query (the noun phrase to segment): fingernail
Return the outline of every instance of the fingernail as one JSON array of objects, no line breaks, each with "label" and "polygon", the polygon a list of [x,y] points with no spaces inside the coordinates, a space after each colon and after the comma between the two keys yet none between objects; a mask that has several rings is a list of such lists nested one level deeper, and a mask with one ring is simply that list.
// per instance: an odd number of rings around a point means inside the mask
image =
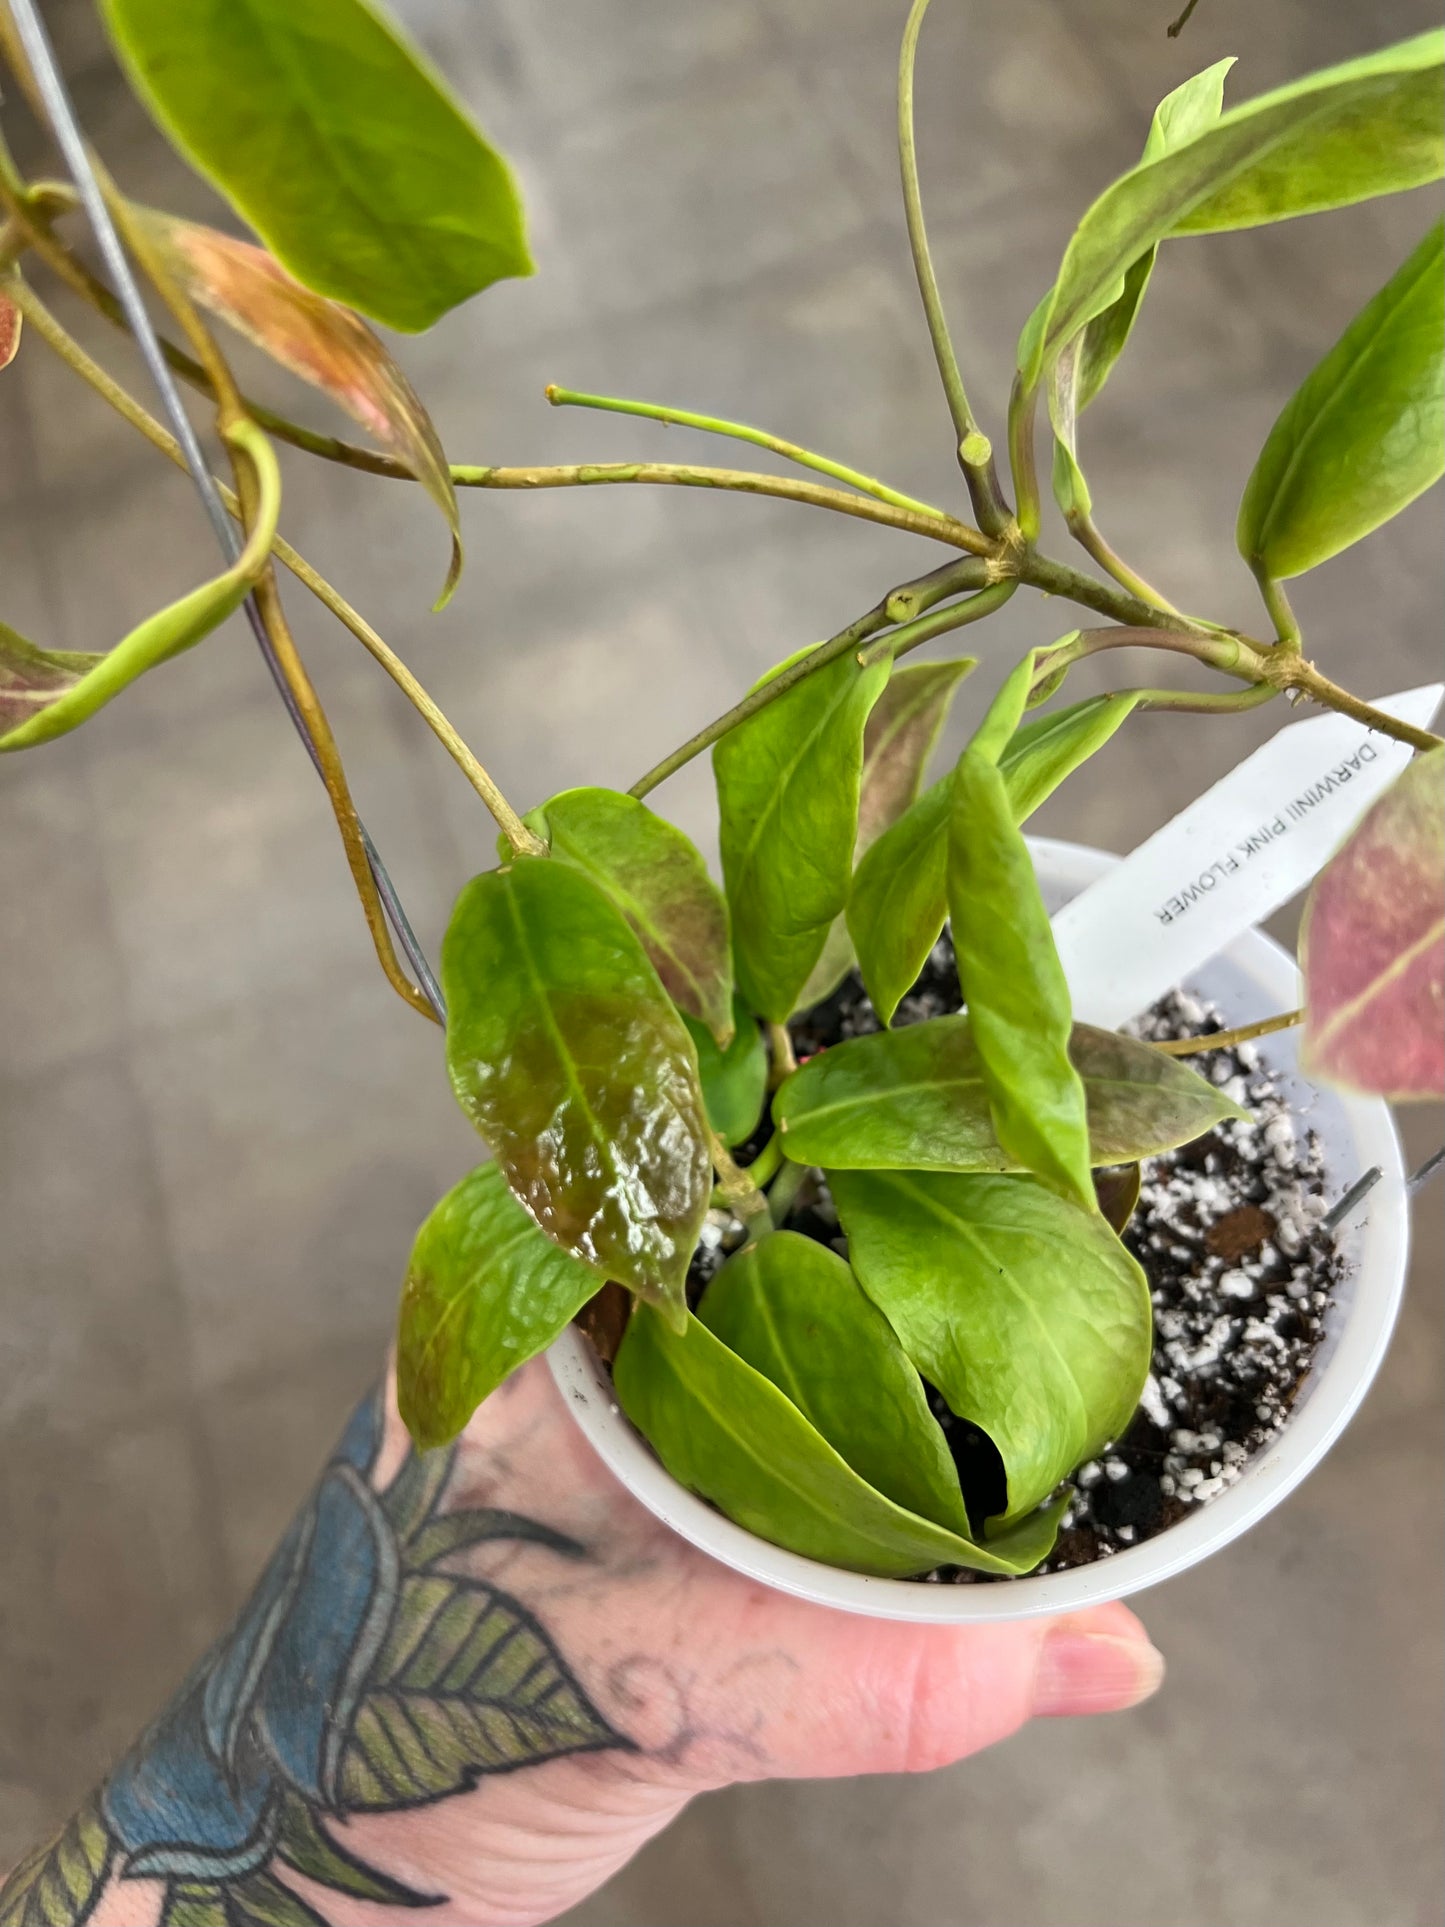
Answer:
[{"label": "fingernail", "polygon": [[1163,1656],[1146,1640],[1085,1633],[1065,1627],[1057,1627],[1048,1632],[1041,1652],[1034,1693],[1035,1716],[1069,1716],[1123,1710],[1138,1704],[1155,1692],[1165,1674]]}]

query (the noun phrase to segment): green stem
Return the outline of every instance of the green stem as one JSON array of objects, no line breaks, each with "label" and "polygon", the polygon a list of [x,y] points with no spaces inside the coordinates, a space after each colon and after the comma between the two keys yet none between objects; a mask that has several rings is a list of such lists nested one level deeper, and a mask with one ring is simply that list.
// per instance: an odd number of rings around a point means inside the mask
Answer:
[{"label": "green stem", "polygon": [[663,405],[567,390],[552,383],[545,390],[547,400],[554,406],[577,406],[652,420],[668,425],[681,426],[738,440],[769,450],[783,458],[841,481],[883,502],[930,517],[941,518],[945,512],[893,489],[884,483],[807,448],[751,426]]},{"label": "green stem", "polygon": [[[642,798],[725,735],[838,658],[888,627],[890,603],[935,583],[938,572],[893,591],[853,623],[753,691],[652,768],[631,787],[630,794]],[[890,630],[875,648],[891,650],[896,644],[901,652],[988,613],[1012,592],[1017,583],[1009,579],[966,600]],[[976,606],[991,596],[986,608]]]},{"label": "green stem", "polygon": [[771,1221],[774,1227],[781,1227],[793,1207],[800,1189],[809,1172],[809,1166],[786,1162],[767,1194]]},{"label": "green stem", "polygon": [[1153,1047],[1170,1056],[1188,1056],[1226,1048],[1294,1027],[1304,1020],[1306,1010],[1300,1008],[1234,1028],[1214,1033],[1158,1043]]},{"label": "green stem", "polygon": [[918,38],[929,0],[913,0],[901,44],[897,94],[899,158],[907,231],[919,289],[936,360],[955,430],[958,457],[980,527],[995,538],[1006,533],[1011,520],[1000,490],[990,444],[972,414],[948,327],[928,242],[922,207],[914,119],[914,76]]},{"label": "green stem", "polygon": [[956,630],[989,615],[1008,601],[1018,587],[1018,581],[1012,578],[995,583],[956,603],[949,604],[881,636],[863,653],[868,660],[876,660],[885,655],[898,659],[936,637]]},{"label": "green stem", "polygon": [[766,1197],[747,1169],[738,1166],[717,1134],[709,1128],[707,1134],[709,1153],[719,1181],[717,1188],[725,1206],[747,1226],[750,1242],[774,1229]]},{"label": "green stem", "polygon": [[1260,653],[1238,637],[1215,634],[1188,634],[1146,625],[1127,625],[1083,631],[1045,653],[1039,664],[1039,681],[1092,655],[1120,648],[1150,648],[1188,656],[1217,671],[1253,683],[1260,681]]},{"label": "green stem", "polygon": [[1199,692],[1165,689],[1154,689],[1132,692],[1138,698],[1137,707],[1141,710],[1181,713],[1220,714],[1238,713],[1262,706],[1277,695],[1278,691],[1265,683],[1257,683],[1240,690],[1222,693]]},{"label": "green stem", "polygon": [[[283,537],[276,535],[271,552],[358,638],[407,696],[482,799],[515,850],[520,853],[543,854],[546,847],[528,829],[448,719],[413,674],[366,621]],[[29,324],[54,352],[119,414],[178,467],[185,468],[185,458],[175,439],[70,336],[20,275],[7,279],[6,290]],[[228,512],[240,521],[242,508],[235,493],[217,478],[217,486]]]},{"label": "green stem", "polygon": [[995,546],[978,530],[951,517],[905,509],[861,495],[780,476],[702,466],[650,463],[616,463],[610,464],[521,467],[452,466],[451,475],[456,486],[521,490],[631,483],[709,488],[769,496],[827,509],[930,538],[979,556],[992,555]]},{"label": "green stem", "polygon": [[1299,625],[1282,584],[1261,568],[1256,567],[1255,573],[1266,609],[1275,627],[1279,644],[1288,651],[1299,651],[1302,639]]},{"label": "green stem", "polygon": [[676,749],[631,786],[629,793],[641,799],[734,728],[881,629],[887,624],[883,603],[873,609],[748,695]]},{"label": "green stem", "polygon": [[1077,509],[1066,515],[1065,520],[1070,532],[1083,548],[1110,576],[1142,601],[1171,616],[1180,616],[1180,611],[1122,559],[1106,540],[1087,511]]},{"label": "green stem", "polygon": [[1037,387],[1025,391],[1020,378],[1015,376],[1008,412],[1008,441],[1011,473],[1017,506],[1016,515],[1019,530],[1026,544],[1031,547],[1037,540],[1041,526],[1041,499],[1037,472],[1035,424],[1038,394]]},{"label": "green stem", "polygon": [[780,1169],[783,1159],[781,1136],[775,1132],[751,1163],[744,1168],[752,1182],[761,1187],[767,1185]]},{"label": "green stem", "polygon": [[1421,750],[1430,750],[1440,747],[1445,738],[1397,719],[1352,695],[1318,671],[1313,664],[1291,651],[1280,650],[1277,657],[1265,660],[1264,671],[1273,688],[1298,692],[1317,703],[1348,716],[1370,729]]}]

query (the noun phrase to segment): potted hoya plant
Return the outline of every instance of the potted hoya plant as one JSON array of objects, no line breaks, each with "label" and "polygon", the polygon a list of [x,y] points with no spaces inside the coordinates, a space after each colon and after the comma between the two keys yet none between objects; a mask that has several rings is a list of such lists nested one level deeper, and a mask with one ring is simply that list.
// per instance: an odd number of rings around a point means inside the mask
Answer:
[{"label": "potted hoya plant", "polygon": [[[227,547],[226,569],[98,655],[48,649],[0,625],[0,750],[27,750],[63,735],[244,606],[325,784],[382,968],[414,1011],[444,1026],[446,1073],[489,1154],[421,1226],[404,1280],[397,1347],[398,1402],[418,1447],[444,1446],[517,1367],[546,1351],[590,1438],[647,1505],[744,1571],[835,1604],[904,1617],[995,1617],[1133,1590],[1242,1531],[1327,1449],[1379,1363],[1404,1272],[1403,1189],[1384,1102],[1445,1091],[1445,744],[1426,727],[1341,688],[1309,657],[1284,584],[1377,529],[1442,474],[1442,228],[1437,222],[1286,402],[1250,472],[1242,450],[1238,553],[1258,580],[1266,620],[1254,636],[1175,607],[1107,543],[1094,517],[1080,424],[1127,345],[1162,244],[1344,206],[1439,177],[1444,37],[1436,31],[1226,106],[1227,60],[1188,79],[1158,106],[1137,164],[1090,204],[1021,336],[997,448],[968,397],[928,252],[914,144],[912,72],[927,0],[915,0],[904,26],[897,101],[904,215],[960,468],[959,500],[941,508],[771,434],[662,405],[550,389],[550,401],[694,426],[768,449],[796,474],[643,462],[509,469],[456,463],[371,321],[415,332],[500,278],[530,272],[523,215],[509,169],[418,54],[362,0],[294,0],[262,39],[224,8],[99,0],[116,51],[158,126],[260,237],[249,241],[132,203],[74,135],[27,0],[0,5],[0,53],[15,89],[57,138],[66,178],[26,178],[0,144],[0,354],[52,351],[204,489]],[[839,634],[800,649],[624,791],[587,787],[513,805],[394,651],[280,534],[279,447],[427,490],[451,533],[445,601],[462,571],[458,491],[620,484],[740,490],[869,520],[938,542],[939,566],[892,585]],[[1335,713],[1400,763],[1311,888],[1298,997],[1293,964],[1256,931],[1119,1028],[1078,1021],[1050,912],[1107,868],[1109,859],[1024,838],[1036,807],[1141,710],[1179,711],[1179,727],[1286,699]],[[323,602],[377,659],[471,781],[499,830],[495,865],[461,886],[434,975],[351,802],[341,758],[285,620],[282,571]],[[229,485],[95,362],[45,305],[46,274],[143,339],[155,363],[210,397]],[[914,652],[989,617],[1018,592],[1074,605],[1077,625],[1014,666],[950,769],[928,761],[974,658]],[[372,437],[366,447],[304,429],[240,391],[208,315],[331,395]],[[1070,668],[1120,645],[1185,655],[1219,678],[1204,692],[1142,687],[1073,699]],[[655,804],[668,776],[708,752],[716,775],[722,878]],[[1368,1167],[1388,1180],[1366,1231],[1341,1232],[1340,1193]],[[1077,565],[1040,548],[1045,485],[1082,553]],[[135,282],[148,284],[178,339],[151,335]],[[102,248],[99,272],[80,248],[87,220]]]}]

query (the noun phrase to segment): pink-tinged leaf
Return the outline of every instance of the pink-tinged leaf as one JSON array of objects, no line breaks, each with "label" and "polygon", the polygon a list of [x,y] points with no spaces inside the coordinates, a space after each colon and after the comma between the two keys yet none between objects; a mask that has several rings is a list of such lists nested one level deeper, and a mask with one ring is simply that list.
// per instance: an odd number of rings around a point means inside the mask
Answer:
[{"label": "pink-tinged leaf", "polygon": [[972,658],[936,663],[928,662],[897,667],[869,717],[864,736],[864,765],[861,785],[857,853],[858,857],[916,801],[927,761],[937,741],[958,684],[977,664]]},{"label": "pink-tinged leaf", "polygon": [[1323,1081],[1404,1100],[1445,1095],[1445,751],[1445,747],[1417,757],[1367,814],[1313,884],[1300,940],[1307,1009],[1301,1060],[1306,1070]]},{"label": "pink-tinged leaf", "polygon": [[0,622],[0,744],[13,729],[28,722],[80,682],[84,674],[103,660],[102,656],[85,652],[51,651],[31,643]]},{"label": "pink-tinged leaf", "polygon": [[21,311],[0,291],[0,369],[4,369],[14,358],[18,349],[22,326]]},{"label": "pink-tinged leaf", "polygon": [[[917,799],[924,771],[942,728],[958,684],[976,665],[976,659],[966,658],[945,662],[896,666],[865,727],[855,864]],[[797,1008],[806,1010],[832,993],[857,958],[844,913],[831,926],[822,953],[799,994]]]},{"label": "pink-tinged leaf", "polygon": [[447,459],[434,425],[404,373],[372,330],[352,311],[296,282],[265,249],[209,228],[151,210],[136,211],[144,232],[194,299],[290,371],[324,391],[377,441],[384,451],[404,463],[443,513],[452,537],[452,560],[437,608],[443,606],[455,588],[462,566],[460,519]]}]

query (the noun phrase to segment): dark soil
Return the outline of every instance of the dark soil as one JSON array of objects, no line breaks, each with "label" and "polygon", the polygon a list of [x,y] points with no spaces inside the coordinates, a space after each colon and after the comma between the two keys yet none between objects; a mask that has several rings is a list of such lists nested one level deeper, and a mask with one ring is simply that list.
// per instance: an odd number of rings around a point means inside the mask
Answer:
[{"label": "dark soil", "polygon": [[[1126,1435],[1074,1474],[1072,1501],[1047,1571],[1086,1564],[1151,1537],[1234,1483],[1252,1457],[1279,1433],[1323,1334],[1323,1318],[1339,1268],[1333,1237],[1319,1228],[1327,1209],[1321,1153],[1313,1134],[1298,1134],[1277,1081],[1252,1045],[1193,1055],[1191,1064],[1251,1112],[1248,1123],[1226,1123],[1200,1141],[1146,1163],[1138,1208],[1123,1237],[1150,1278],[1156,1322],[1152,1369],[1139,1410]],[[930,1401],[949,1439],[973,1519],[997,1511],[1003,1473],[992,1443],[929,1388]],[[881,1028],[855,972],[833,996],[790,1026],[800,1061],[842,1040]],[[895,1019],[900,1025],[950,1013],[961,1005],[951,947],[946,932]],[[1133,1029],[1149,1042],[1223,1029],[1219,1012],[1186,993],[1172,993]],[[847,1254],[827,1186],[812,1176],[800,1192],[788,1226]],[[712,1212],[688,1280],[694,1300],[744,1232],[726,1213]],[[986,1576],[947,1570],[933,1580],[980,1584]],[[766,1123],[738,1159],[748,1163],[771,1132]]]}]

